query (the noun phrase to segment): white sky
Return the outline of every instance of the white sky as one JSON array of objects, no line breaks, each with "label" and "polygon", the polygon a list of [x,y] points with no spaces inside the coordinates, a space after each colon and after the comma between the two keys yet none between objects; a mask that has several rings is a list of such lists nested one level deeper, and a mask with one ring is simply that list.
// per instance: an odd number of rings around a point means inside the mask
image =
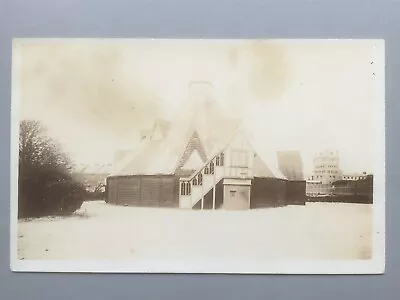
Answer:
[{"label": "white sky", "polygon": [[377,124],[377,108],[384,100],[381,89],[384,69],[383,45],[375,41],[325,40],[227,41],[175,40],[29,40],[21,44],[21,64],[20,77],[22,118],[31,118],[40,120],[48,126],[50,134],[64,144],[66,149],[77,162],[88,163],[106,163],[111,161],[115,150],[135,147],[138,140],[137,131],[151,124],[151,120],[158,116],[170,117],[186,96],[188,82],[195,80],[206,80],[213,83],[217,100],[230,112],[242,118],[257,138],[267,149],[286,150],[296,149],[302,151],[306,170],[310,170],[312,156],[315,151],[327,148],[340,150],[342,169],[346,172],[371,171],[377,130],[384,134],[382,124]]}]

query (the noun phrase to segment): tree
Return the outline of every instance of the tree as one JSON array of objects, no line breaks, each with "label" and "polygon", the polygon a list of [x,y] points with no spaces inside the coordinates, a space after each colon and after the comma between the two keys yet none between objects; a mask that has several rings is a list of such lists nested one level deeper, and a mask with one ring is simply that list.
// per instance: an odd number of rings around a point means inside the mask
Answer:
[{"label": "tree", "polygon": [[61,151],[59,145],[51,138],[45,136],[45,129],[39,121],[25,120],[20,123],[19,148],[18,209],[18,217],[33,217],[54,214],[69,214],[79,209],[82,204],[84,198],[85,192],[83,185],[72,177],[70,160],[66,154]]}]

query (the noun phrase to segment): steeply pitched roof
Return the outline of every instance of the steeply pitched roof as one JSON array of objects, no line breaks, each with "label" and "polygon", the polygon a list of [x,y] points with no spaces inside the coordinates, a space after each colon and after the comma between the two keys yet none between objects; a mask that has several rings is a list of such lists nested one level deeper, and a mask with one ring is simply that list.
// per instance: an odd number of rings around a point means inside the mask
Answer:
[{"label": "steeply pitched roof", "polygon": [[144,175],[167,174],[175,174],[177,168],[181,167],[194,149],[198,149],[197,150],[204,161],[206,160],[206,155],[200,139],[196,131],[184,134],[182,130],[173,134],[169,134],[166,139],[158,140],[146,140],[141,143],[135,156],[130,158],[121,168],[115,170],[112,175],[116,176],[133,175]]},{"label": "steeply pitched roof", "polygon": [[192,153],[193,151],[197,150],[201,159],[203,162],[207,161],[207,155],[202,142],[197,132],[198,131],[194,131],[187,142],[185,143],[186,145],[183,152],[179,157],[176,169],[177,170],[183,167],[183,166]]},{"label": "steeply pitched roof", "polygon": [[[152,130],[162,131],[162,139],[146,139],[142,141],[136,155],[128,161],[114,173],[114,175],[165,174],[174,174],[177,168],[184,159],[185,151],[189,142],[193,137],[195,131],[200,144],[199,153],[202,158],[208,160],[227,146],[231,139],[240,131],[246,136],[257,154],[254,161],[254,175],[260,177],[272,177],[285,179],[288,174],[290,178],[297,177],[292,175],[287,166],[278,165],[276,153],[268,153],[258,146],[251,134],[244,129],[240,120],[229,117],[213,96],[212,85],[202,82],[190,84],[190,97],[182,103],[173,123],[157,119]],[[191,154],[186,152],[186,156]]]},{"label": "steeply pitched roof", "polygon": [[[192,132],[190,136],[186,133],[186,139],[179,135],[173,135],[166,139],[162,140],[153,140],[143,141],[136,155],[124,166],[113,174],[114,176],[135,175],[175,174],[176,170],[184,163],[184,157],[190,155],[191,151],[187,151],[189,141],[194,144],[193,149],[196,148],[200,149],[199,153],[201,153],[202,145],[196,145],[196,138],[198,143],[201,139],[198,137],[197,132]],[[225,136],[222,141],[215,145],[215,153],[223,150],[238,132],[243,133],[256,153],[253,163],[253,171],[255,177],[288,179],[291,180],[303,180],[299,172],[298,163],[302,161],[292,152],[279,153],[266,151],[259,147],[256,141],[241,127],[235,134]],[[295,166],[289,166],[295,157]],[[201,154],[203,160],[205,160],[205,154]],[[280,164],[277,162],[280,158]],[[212,156],[207,157],[209,160]],[[179,142],[178,138],[182,138]],[[286,160],[289,156],[290,160]]]},{"label": "steeply pitched roof", "polygon": [[78,174],[108,174],[112,172],[112,164],[78,164],[73,166],[73,173]]},{"label": "steeply pitched roof", "polygon": [[240,130],[245,136],[255,153],[255,156],[253,162],[253,173],[254,177],[268,178],[272,178],[287,179],[285,175],[281,171],[278,166],[277,153],[274,151],[264,149],[258,141],[254,137],[251,132],[246,129],[245,126],[241,125]]},{"label": "steeply pitched roof", "polygon": [[125,175],[144,175],[167,174],[173,174],[176,163],[178,156],[175,149],[171,149],[164,140],[149,140],[143,142],[140,146],[140,148],[137,153],[126,165],[115,171],[112,175],[122,176]]}]

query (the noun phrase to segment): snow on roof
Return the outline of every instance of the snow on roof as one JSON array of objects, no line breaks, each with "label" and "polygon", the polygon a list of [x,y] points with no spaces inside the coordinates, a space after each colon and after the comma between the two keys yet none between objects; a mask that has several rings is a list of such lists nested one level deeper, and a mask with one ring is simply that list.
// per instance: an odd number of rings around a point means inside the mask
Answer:
[{"label": "snow on roof", "polygon": [[[189,131],[184,134],[180,131],[173,134],[169,135],[167,139],[161,140],[153,140],[143,141],[140,148],[134,157],[130,157],[130,161],[114,172],[111,176],[141,175],[174,174],[177,165],[188,143],[193,135],[193,131]],[[277,152],[267,151],[263,150],[248,132],[242,126],[233,134],[224,136],[219,142],[214,144],[214,151],[213,155],[224,149],[238,132],[242,132],[248,140],[256,153],[253,164],[254,177],[265,177],[285,179],[296,180],[301,180],[288,178],[281,170],[278,165]],[[213,156],[207,156],[210,158]]]},{"label": "snow on roof", "polygon": [[[140,146],[140,148],[134,157],[130,157],[129,161],[118,169],[113,172],[112,176],[137,175],[141,174],[145,175],[162,174],[171,174],[173,171],[173,162],[171,165],[171,157],[169,157],[170,150],[167,148],[164,140],[150,140],[143,142]],[[174,154],[173,157],[177,157]]]},{"label": "snow on roof", "polygon": [[245,125],[241,124],[240,130],[245,136],[253,149],[255,151],[256,155],[253,162],[253,172],[255,177],[272,178],[287,179],[285,175],[281,171],[278,166],[278,163],[276,151],[269,149],[268,150],[261,146],[261,145],[254,137],[251,132],[246,129]]},{"label": "snow on roof", "polygon": [[[239,119],[230,118],[225,112],[218,101],[216,101],[206,88],[206,96],[202,95],[203,88],[203,84],[193,83],[190,88],[194,94],[190,96],[188,100],[183,102],[176,116],[176,120],[172,123],[159,119],[154,125],[153,130],[159,128],[163,134],[162,140],[143,140],[135,156],[129,159],[125,158],[124,164],[120,164],[121,168],[115,170],[114,175],[165,174],[173,174],[194,132],[197,132],[200,139],[206,152],[207,159],[211,158],[226,147],[233,137],[240,131],[246,136],[257,154],[254,165],[255,175],[261,177],[270,177],[286,179],[286,175],[291,175],[287,168],[284,168],[288,174],[283,173],[278,161],[277,152],[266,151],[257,144],[250,132],[245,129],[242,123]],[[200,96],[196,98],[197,92],[200,92]]]},{"label": "snow on roof", "polygon": [[112,172],[112,164],[78,164],[73,166],[74,173],[89,174],[107,174]]}]

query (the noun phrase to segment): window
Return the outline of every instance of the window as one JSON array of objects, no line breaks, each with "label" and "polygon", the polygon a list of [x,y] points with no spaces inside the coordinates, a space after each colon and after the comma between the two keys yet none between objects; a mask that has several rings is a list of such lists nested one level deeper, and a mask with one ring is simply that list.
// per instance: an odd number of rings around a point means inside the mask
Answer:
[{"label": "window", "polygon": [[224,166],[224,153],[221,153],[220,156],[220,166]]},{"label": "window", "polygon": [[185,182],[181,182],[181,195],[186,195],[186,183]]},{"label": "window", "polygon": [[190,182],[181,182],[180,191],[181,195],[190,195],[191,193],[191,186]]},{"label": "window", "polygon": [[204,168],[204,174],[210,174],[210,171],[208,165]]},{"label": "window", "polygon": [[210,174],[214,174],[214,162],[211,162],[210,165]]},{"label": "window", "polygon": [[194,177],[192,181],[192,183],[195,187],[197,184],[197,177]]},{"label": "window", "polygon": [[220,166],[220,158],[218,155],[216,158],[216,166]]},{"label": "window", "polygon": [[200,172],[198,176],[198,185],[202,185],[202,173]]}]

